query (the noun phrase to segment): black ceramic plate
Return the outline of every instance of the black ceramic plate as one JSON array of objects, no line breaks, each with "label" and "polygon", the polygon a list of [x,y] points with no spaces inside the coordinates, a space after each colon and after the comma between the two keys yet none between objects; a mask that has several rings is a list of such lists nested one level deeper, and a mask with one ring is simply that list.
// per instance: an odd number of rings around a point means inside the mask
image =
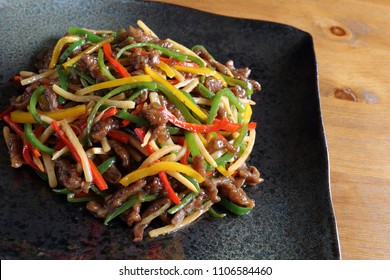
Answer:
[{"label": "black ceramic plate", "polygon": [[0,259],[279,259],[339,259],[338,238],[330,196],[327,150],[320,112],[317,73],[312,37],[307,33],[289,26],[268,22],[229,18],[164,4],[127,1],[0,1],[0,52],[1,110],[5,109],[9,98],[16,89],[8,80],[21,69],[32,69],[31,62],[38,51],[54,44],[70,25],[99,29],[117,29],[135,24],[137,19],[142,19],[162,38],[169,37],[186,45],[203,44],[221,63],[233,58],[237,67],[247,66],[252,69],[252,77],[262,84],[263,89],[253,97],[257,104],[254,110],[254,118],[258,123],[256,144],[251,161],[262,173],[265,182],[248,192],[256,201],[256,208],[249,214],[240,218],[230,215],[222,219],[215,219],[206,215],[190,227],[171,235],[153,240],[147,238],[140,244],[132,244],[128,228],[119,221],[106,226],[80,206],[67,203],[63,196],[57,195],[27,167],[17,170],[10,168],[5,144],[0,145],[0,198],[1,213],[0,220]]}]

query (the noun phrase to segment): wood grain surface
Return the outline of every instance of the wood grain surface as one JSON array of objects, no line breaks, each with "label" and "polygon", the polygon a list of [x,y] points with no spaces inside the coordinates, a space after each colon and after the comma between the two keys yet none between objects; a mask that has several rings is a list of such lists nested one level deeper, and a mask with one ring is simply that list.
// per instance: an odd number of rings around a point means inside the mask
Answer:
[{"label": "wood grain surface", "polygon": [[322,114],[329,149],[331,190],[338,227],[342,259],[390,259],[390,100],[390,83],[389,79],[390,67],[390,1],[382,0],[337,0],[333,1],[279,0],[247,0],[243,1],[231,0],[163,0],[162,2],[171,3],[227,16],[272,21],[291,25],[308,32],[313,36],[318,64]]}]

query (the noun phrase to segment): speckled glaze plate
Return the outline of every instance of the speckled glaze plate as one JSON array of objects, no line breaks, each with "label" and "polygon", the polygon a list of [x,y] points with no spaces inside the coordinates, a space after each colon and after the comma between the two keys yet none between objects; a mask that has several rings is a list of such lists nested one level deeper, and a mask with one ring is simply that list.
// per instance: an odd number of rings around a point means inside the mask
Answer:
[{"label": "speckled glaze plate", "polygon": [[26,167],[16,170],[10,167],[5,144],[0,144],[0,255],[1,259],[336,259],[340,258],[337,232],[330,195],[328,157],[320,110],[316,64],[312,37],[307,33],[289,26],[268,22],[229,18],[165,4],[134,1],[84,1],[0,1],[0,73],[1,111],[7,107],[9,97],[18,90],[9,80],[20,70],[32,69],[32,61],[38,51],[54,44],[70,25],[90,28],[115,30],[135,24],[137,19],[142,19],[162,38],[169,37],[188,46],[203,44],[221,63],[233,58],[237,67],[247,66],[252,69],[252,77],[262,84],[263,89],[253,97],[257,104],[254,110],[254,118],[258,123],[256,146],[250,161],[261,170],[264,183],[247,191],[256,201],[256,207],[247,215],[240,218],[230,215],[222,219],[216,219],[206,215],[194,224],[174,234],[152,240],[147,238],[140,244],[132,244],[129,229],[120,221],[105,226],[80,205],[67,203],[63,196],[53,193],[45,183]]}]

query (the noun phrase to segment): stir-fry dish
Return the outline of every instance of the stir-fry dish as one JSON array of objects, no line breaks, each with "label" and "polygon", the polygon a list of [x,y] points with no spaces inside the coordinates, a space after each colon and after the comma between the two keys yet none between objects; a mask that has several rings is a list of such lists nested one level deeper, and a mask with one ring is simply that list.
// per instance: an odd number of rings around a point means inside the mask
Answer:
[{"label": "stir-fry dish", "polygon": [[15,169],[28,164],[57,193],[73,203],[85,203],[87,209],[107,225],[117,218],[122,220],[132,229],[134,242],[139,242],[144,238],[146,228],[151,224],[148,234],[151,238],[175,231],[194,222],[205,212],[216,218],[224,217],[228,211],[238,215],[246,215],[256,204],[245,192],[246,186],[255,186],[263,181],[257,168],[246,164],[255,145],[256,123],[251,121],[253,101],[251,95],[260,90],[260,84],[249,78],[250,70],[246,68],[236,68],[231,60],[222,65],[200,44],[190,49],[171,39],[160,39],[143,21],[138,21],[137,26],[117,31],[84,29],[76,27],[69,27],[66,34],[58,40],[54,47],[39,54],[36,61],[37,72],[21,71],[14,79],[24,90],[10,99],[10,107],[0,114],[0,119],[4,121],[3,135],[10,155],[11,166]]}]

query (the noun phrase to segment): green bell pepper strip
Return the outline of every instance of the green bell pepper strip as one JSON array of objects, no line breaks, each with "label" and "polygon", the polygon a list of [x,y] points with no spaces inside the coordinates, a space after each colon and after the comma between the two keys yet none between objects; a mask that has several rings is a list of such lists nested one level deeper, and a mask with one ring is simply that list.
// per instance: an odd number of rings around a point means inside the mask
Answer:
[{"label": "green bell pepper strip", "polygon": [[221,201],[218,203],[221,204],[223,206],[228,210],[234,214],[240,216],[242,216],[248,213],[253,209],[248,207],[243,207],[236,204],[224,198],[221,198]]},{"label": "green bell pepper strip", "polygon": [[97,167],[98,171],[102,174],[104,174],[116,161],[116,157],[114,156],[112,157],[111,157],[106,160],[98,166]]},{"label": "green bell pepper strip", "polygon": [[103,39],[103,38],[84,29],[76,27],[71,27],[71,25],[68,29],[68,33],[74,35],[85,37],[86,40],[93,43],[97,43],[102,41]]},{"label": "green bell pepper strip", "polygon": [[85,44],[85,40],[83,39],[69,45],[61,55],[59,59],[59,64],[63,64],[69,56],[72,53],[78,48]]},{"label": "green bell pepper strip", "polygon": [[87,81],[89,85],[83,87],[86,87],[90,85],[96,84],[96,80],[87,74],[81,71],[75,67],[73,67],[72,70],[79,76]]},{"label": "green bell pepper strip", "polygon": [[24,131],[26,139],[31,143],[31,145],[38,149],[40,151],[46,153],[50,155],[54,153],[57,150],[48,147],[39,141],[35,135],[32,129],[32,124],[30,123],[26,123],[24,126]]},{"label": "green bell pepper strip", "polygon": [[226,213],[218,213],[214,208],[210,207],[208,211],[208,212],[212,217],[217,218],[222,218],[226,216]]},{"label": "green bell pepper strip", "polygon": [[174,135],[178,133],[180,130],[180,128],[171,126],[166,126],[166,128],[170,134],[170,135]]},{"label": "green bell pepper strip", "polygon": [[30,99],[29,108],[31,114],[38,124],[45,126],[47,126],[47,124],[41,120],[37,113],[36,108],[36,106],[38,102],[39,97],[42,95],[45,90],[45,86],[41,85],[36,89],[35,89]]},{"label": "green bell pepper strip", "polygon": [[119,207],[109,214],[104,221],[104,224],[107,225],[112,220],[116,217],[123,213],[130,208],[135,205],[135,204],[154,200],[157,198],[158,194],[154,194],[150,195],[135,195],[131,196],[128,200]]},{"label": "green bell pepper strip", "polygon": [[209,115],[207,120],[207,124],[212,124],[217,114],[219,106],[222,96],[226,96],[229,99],[230,103],[234,105],[240,113],[244,112],[245,111],[245,107],[236,96],[232,93],[230,89],[226,88],[224,88],[216,93],[212,100],[212,105],[210,109]]},{"label": "green bell pepper strip", "polygon": [[67,195],[67,201],[73,203],[77,203],[90,201],[101,200],[102,198],[102,197],[97,195],[91,196],[79,197],[75,197],[75,195],[74,193],[70,193],[68,194]]},{"label": "green bell pepper strip", "polygon": [[104,75],[110,80],[114,80],[116,79],[107,68],[104,61],[104,54],[102,49],[99,49],[98,52],[98,63],[99,67]]},{"label": "green bell pepper strip", "polygon": [[215,95],[215,94],[208,90],[206,86],[205,87],[203,83],[199,83],[197,87],[197,88],[201,94],[207,98],[212,99]]},{"label": "green bell pepper strip", "polygon": [[197,193],[191,192],[182,199],[180,204],[178,204],[174,206],[167,211],[170,214],[174,214],[182,209],[198,195]]},{"label": "green bell pepper strip", "polygon": [[132,101],[139,96],[144,93],[148,91],[147,89],[140,89],[131,94],[129,98],[127,99],[130,101]]},{"label": "green bell pepper strip", "polygon": [[95,105],[92,110],[92,111],[87,120],[86,135],[87,138],[90,143],[90,141],[89,137],[92,127],[93,121],[99,108],[103,105],[105,101],[114,96],[124,91],[135,88],[148,88],[154,90],[156,89],[156,83],[152,82],[135,82],[135,83],[123,85],[111,91],[102,97]]},{"label": "green bell pepper strip", "polygon": [[234,140],[233,147],[237,148],[238,147],[242,144],[244,139],[247,134],[248,130],[248,125],[246,124],[242,124],[242,126],[238,132],[239,132],[239,136]]},{"label": "green bell pepper strip", "polygon": [[34,168],[35,173],[42,179],[46,181],[48,181],[48,177],[47,174],[42,172],[35,169]]},{"label": "green bell pepper strip", "polygon": [[196,143],[194,136],[192,132],[185,131],[185,139],[190,150],[192,157],[194,157],[201,154],[199,149]]},{"label": "green bell pepper strip", "polygon": [[117,59],[119,59],[121,55],[122,55],[124,51],[134,48],[138,48],[149,47],[153,48],[153,49],[161,51],[166,56],[174,58],[182,62],[187,60],[187,59],[194,62],[198,64],[202,67],[204,67],[204,64],[202,60],[197,57],[190,55],[185,54],[178,52],[172,51],[159,45],[152,43],[141,42],[139,43],[135,43],[128,45],[124,47],[117,53],[116,58]]},{"label": "green bell pepper strip", "polygon": [[186,121],[191,123],[195,123],[199,124],[200,123],[189,111],[183,102],[182,102],[173,94],[165,87],[162,84],[158,83],[157,84],[157,88],[165,95],[166,95],[169,100],[170,101],[177,107],[182,114]]},{"label": "green bell pepper strip", "polygon": [[120,109],[116,115],[116,117],[127,120],[133,123],[135,123],[141,126],[150,126],[150,122],[145,119],[140,117],[129,113],[123,109],[121,111]]},{"label": "green bell pepper strip", "polygon": [[71,190],[64,188],[60,189],[52,189],[53,191],[59,194],[69,194],[73,193]]},{"label": "green bell pepper strip", "polygon": [[250,96],[252,95],[254,91],[253,86],[250,82],[234,78],[227,75],[225,75],[221,73],[219,73],[225,80],[229,85],[238,85],[245,89],[246,91],[246,96]]},{"label": "green bell pepper strip", "polygon": [[59,78],[59,86],[63,89],[67,91],[68,90],[68,86],[67,81],[69,75],[69,71],[65,71],[61,65],[57,65],[57,70]]},{"label": "green bell pepper strip", "polygon": [[232,158],[234,157],[234,153],[230,152],[226,152],[224,155],[215,160],[215,161],[218,166],[222,165],[223,166]]},{"label": "green bell pepper strip", "polygon": [[191,177],[187,175],[183,174],[184,177],[192,183],[198,192],[200,192],[200,186],[198,182],[198,181]]},{"label": "green bell pepper strip", "polygon": [[101,191],[99,188],[94,185],[91,185],[90,188],[94,193],[102,197],[106,197],[110,194],[105,192],[106,191]]}]

